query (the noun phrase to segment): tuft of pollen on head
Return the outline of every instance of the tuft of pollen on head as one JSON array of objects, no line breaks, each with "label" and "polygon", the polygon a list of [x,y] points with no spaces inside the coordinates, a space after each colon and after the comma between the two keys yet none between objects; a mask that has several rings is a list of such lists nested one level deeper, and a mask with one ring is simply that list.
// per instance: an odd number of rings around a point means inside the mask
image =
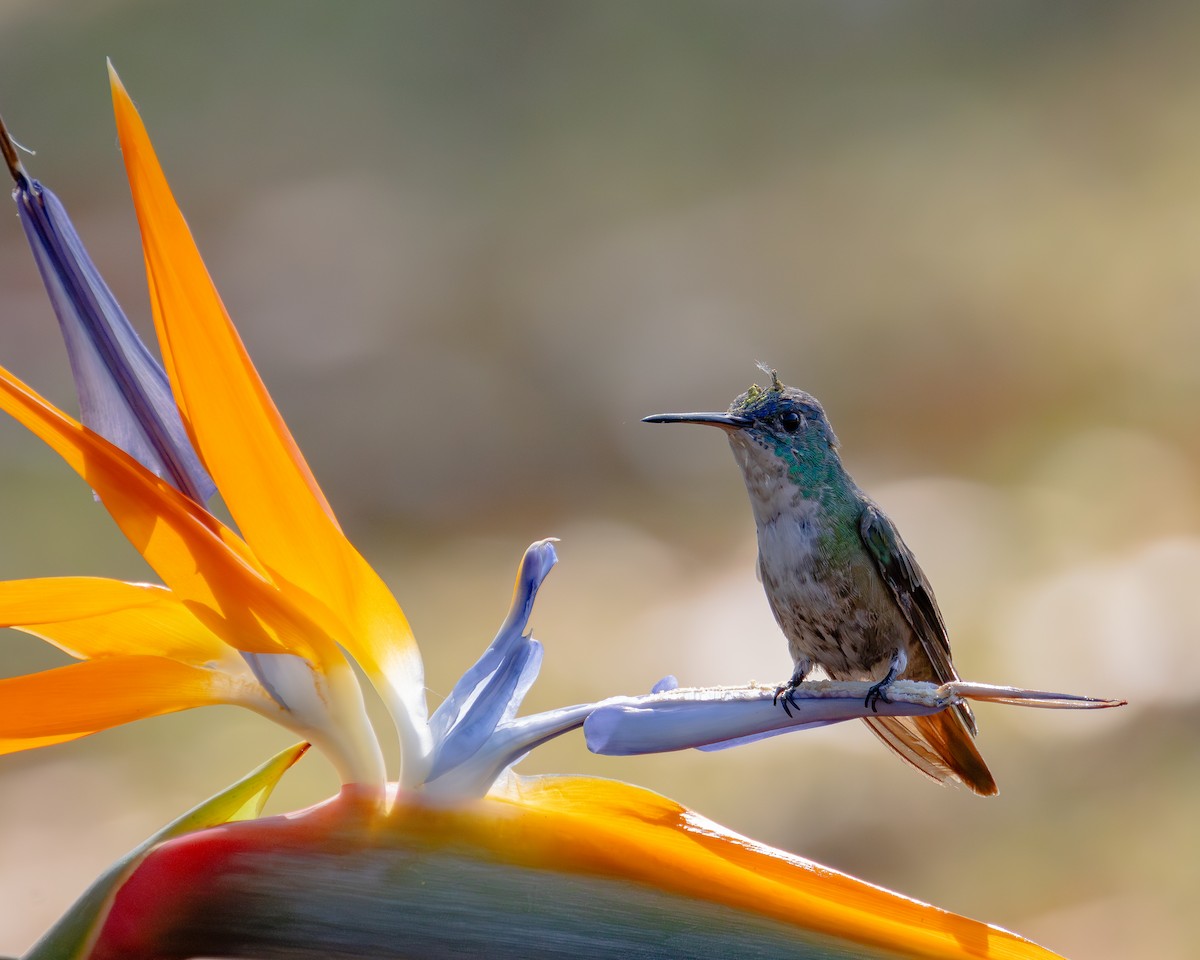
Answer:
[{"label": "tuft of pollen on head", "polygon": [[[782,393],[785,388],[781,383],[777,370],[763,361],[756,361],[756,366],[763,372],[767,374],[771,377],[771,386],[769,392]],[[751,389],[761,389],[754,385]]]},{"label": "tuft of pollen on head", "polygon": [[771,377],[771,385],[769,389],[765,390],[756,383],[752,384],[745,393],[736,399],[730,408],[729,413],[740,412],[735,410],[739,405],[743,407],[764,397],[769,393],[781,394],[786,389],[779,379],[777,370],[762,361],[757,361],[756,366]]},{"label": "tuft of pollen on head", "polygon": [[[782,384],[776,369],[759,361],[758,368],[771,376],[771,386],[765,389],[757,384],[753,384],[733,401],[728,410],[729,415],[749,418],[771,430],[780,414],[786,412],[799,414],[803,423],[814,425],[817,429],[815,434],[821,436],[831,449],[837,449],[839,445],[820,402],[813,396],[800,389]],[[789,430],[786,435],[792,436],[794,432]]]}]

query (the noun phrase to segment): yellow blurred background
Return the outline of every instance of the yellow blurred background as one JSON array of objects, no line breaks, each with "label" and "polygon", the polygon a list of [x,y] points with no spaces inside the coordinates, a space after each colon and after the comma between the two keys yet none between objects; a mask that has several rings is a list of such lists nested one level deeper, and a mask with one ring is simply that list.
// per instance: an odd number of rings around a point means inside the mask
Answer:
[{"label": "yellow blurred background", "polygon": [[[1128,708],[1093,715],[980,706],[980,744],[1002,788],[994,801],[934,786],[895,762],[858,723],[724,752],[618,760],[592,757],[576,735],[539,750],[518,769],[590,772],[646,784],[741,832],[938,905],[997,923],[1077,958],[1194,956],[1194,899],[1200,880],[1200,438],[1200,7],[1166,3],[655,2],[185,2],[0,0],[0,109],[38,177],[57,192],[135,324],[149,326],[141,257],[108,106],[103,57],[110,55],[138,104],[235,322],[349,534],[394,588],[418,632],[434,704],[489,640],[507,605],[514,566],[529,540],[558,535],[562,562],[544,587],[533,622],[547,657],[527,710],[645,690],[667,672],[686,684],[782,681],[792,667],[754,575],[754,532],[740,478],[720,435],[640,425],[646,413],[725,407],[768,363],[825,401],[853,474],[895,519],[936,587],[967,679],[1130,698]],[[154,720],[43,751],[0,758],[0,953],[21,953],[112,858],[290,741],[260,718],[224,707]],[[80,481],[31,437],[0,423],[0,575],[151,576]],[[66,356],[15,215],[0,232],[1,363],[74,410]],[[313,756],[285,780],[276,811],[322,799],[336,780]],[[28,637],[6,634],[0,673],[14,675],[62,662]]]}]

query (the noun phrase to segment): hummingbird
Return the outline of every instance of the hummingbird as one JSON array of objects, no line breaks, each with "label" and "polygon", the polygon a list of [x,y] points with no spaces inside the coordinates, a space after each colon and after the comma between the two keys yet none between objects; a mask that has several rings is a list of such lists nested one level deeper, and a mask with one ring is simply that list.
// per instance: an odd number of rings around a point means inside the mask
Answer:
[{"label": "hummingbird", "polygon": [[[867,705],[886,700],[888,686],[899,677],[942,684],[957,679],[945,625],[929,582],[891,520],[859,488],[841,463],[838,441],[820,402],[804,391],[781,384],[777,372],[760,364],[772,381],[767,389],[754,385],[734,400],[726,413],[656,414],[643,422],[704,424],[724,429],[745,482],[757,528],[759,576],[776,620],[786,637],[795,668],[788,680],[777,688],[776,699],[790,714],[789,698],[816,665],[834,680],[872,680]],[[938,782],[957,781],[984,797],[998,793],[996,783],[974,743],[976,722],[966,703],[934,715],[917,717],[868,716],[864,721],[885,745],[920,772]]]}]

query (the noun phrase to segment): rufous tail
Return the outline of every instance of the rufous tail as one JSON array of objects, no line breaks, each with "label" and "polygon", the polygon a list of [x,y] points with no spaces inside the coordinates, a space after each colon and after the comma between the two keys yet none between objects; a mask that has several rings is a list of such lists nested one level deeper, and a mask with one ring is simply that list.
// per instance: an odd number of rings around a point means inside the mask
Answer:
[{"label": "rufous tail", "polygon": [[997,785],[973,741],[973,737],[959,714],[953,709],[929,716],[907,717],[874,717],[865,719],[865,723],[892,750],[920,772],[938,782],[957,781],[982,797],[998,794]]}]

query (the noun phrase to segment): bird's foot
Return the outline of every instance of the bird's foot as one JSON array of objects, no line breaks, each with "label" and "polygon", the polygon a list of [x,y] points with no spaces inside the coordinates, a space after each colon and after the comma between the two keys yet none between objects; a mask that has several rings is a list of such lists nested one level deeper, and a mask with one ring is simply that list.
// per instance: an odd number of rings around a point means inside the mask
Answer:
[{"label": "bird's foot", "polygon": [[792,707],[799,708],[795,698],[794,692],[804,680],[811,668],[810,664],[802,661],[797,667],[790,679],[776,688],[773,699],[773,705],[781,705],[788,717],[792,716]]},{"label": "bird's foot", "polygon": [[874,712],[878,712],[878,702],[888,703],[892,702],[887,695],[888,689],[907,665],[907,658],[902,651],[898,651],[893,657],[890,663],[889,668],[884,678],[870,687],[864,701],[864,706],[869,708]]},{"label": "bird's foot", "polygon": [[792,679],[776,688],[772,701],[773,705],[780,705],[788,716],[792,716],[791,707],[798,706],[795,699],[794,694],[795,689],[799,686],[799,681]]}]

